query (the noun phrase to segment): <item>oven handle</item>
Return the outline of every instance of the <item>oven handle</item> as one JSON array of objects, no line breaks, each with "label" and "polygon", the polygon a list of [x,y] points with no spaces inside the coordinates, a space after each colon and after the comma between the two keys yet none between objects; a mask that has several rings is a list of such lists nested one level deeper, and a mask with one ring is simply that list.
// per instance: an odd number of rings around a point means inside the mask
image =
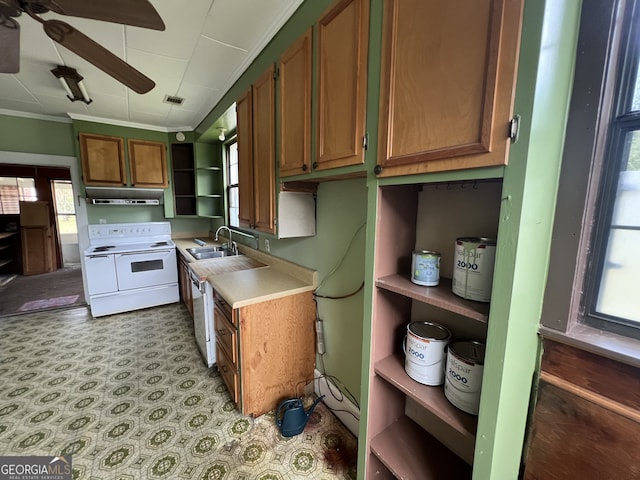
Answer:
[{"label": "oven handle", "polygon": [[142,251],[130,252],[119,253],[118,255],[123,257],[124,256],[128,256],[144,254],[157,253],[170,253],[175,249],[165,249],[163,250],[146,250]]},{"label": "oven handle", "polygon": [[85,257],[88,258],[90,259],[93,258],[108,258],[112,256],[112,254],[104,254],[100,255],[89,255]]}]

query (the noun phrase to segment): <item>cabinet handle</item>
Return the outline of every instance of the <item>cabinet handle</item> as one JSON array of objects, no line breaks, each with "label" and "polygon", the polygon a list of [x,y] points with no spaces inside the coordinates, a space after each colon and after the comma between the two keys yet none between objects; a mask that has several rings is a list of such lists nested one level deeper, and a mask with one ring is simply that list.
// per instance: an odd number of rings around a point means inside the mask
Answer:
[{"label": "cabinet handle", "polygon": [[382,173],[383,167],[380,165],[376,165],[373,170],[374,174],[378,175],[378,174]]},{"label": "cabinet handle", "polygon": [[313,162],[312,167],[314,168],[312,169],[317,169],[318,165],[318,163],[317,162]]},{"label": "cabinet handle", "polygon": [[302,167],[302,168],[303,171],[307,171],[308,169],[308,167],[305,163]]}]

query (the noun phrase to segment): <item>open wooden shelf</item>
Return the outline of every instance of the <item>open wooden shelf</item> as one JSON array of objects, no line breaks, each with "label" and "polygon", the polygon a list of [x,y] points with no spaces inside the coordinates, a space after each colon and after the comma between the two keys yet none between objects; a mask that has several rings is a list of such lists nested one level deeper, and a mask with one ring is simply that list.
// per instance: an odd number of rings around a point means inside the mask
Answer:
[{"label": "open wooden shelf", "polygon": [[12,261],[13,260],[9,259],[4,260],[0,259],[0,267],[1,267],[12,262]]},{"label": "open wooden shelf", "polygon": [[403,416],[397,420],[382,432],[371,440],[371,450],[374,454],[389,470],[398,479],[419,479],[423,480],[438,479],[461,479],[472,478],[472,468],[436,439],[408,418]]},{"label": "open wooden shelf", "polygon": [[451,280],[446,278],[440,278],[440,285],[433,287],[426,287],[415,284],[403,275],[398,274],[394,274],[376,279],[376,286],[383,289],[423,302],[454,313],[462,315],[471,319],[485,323],[487,322],[489,313],[489,304],[466,300],[454,294],[451,289]]},{"label": "open wooden shelf", "polygon": [[394,354],[375,363],[374,368],[375,373],[412,399],[446,425],[449,430],[447,437],[451,438],[462,457],[470,461],[473,457],[477,427],[477,417],[464,412],[449,402],[445,396],[443,386],[429,386],[421,384],[412,379],[405,371],[403,360]]}]

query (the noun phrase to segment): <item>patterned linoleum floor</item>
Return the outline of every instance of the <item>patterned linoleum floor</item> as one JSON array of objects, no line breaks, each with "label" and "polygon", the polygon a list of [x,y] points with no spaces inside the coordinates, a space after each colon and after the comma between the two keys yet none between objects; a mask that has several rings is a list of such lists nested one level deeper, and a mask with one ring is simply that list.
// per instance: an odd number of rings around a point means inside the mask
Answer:
[{"label": "patterned linoleum floor", "polygon": [[282,479],[354,479],[356,440],[322,403],[315,409],[303,434],[289,438],[282,437],[275,426],[273,411],[255,419],[238,414],[216,369],[207,369],[202,362],[194,340],[191,320],[183,305],[176,304],[93,319],[85,307],[0,318],[0,455],[72,455],[73,478],[90,480],[189,479],[277,480]]}]

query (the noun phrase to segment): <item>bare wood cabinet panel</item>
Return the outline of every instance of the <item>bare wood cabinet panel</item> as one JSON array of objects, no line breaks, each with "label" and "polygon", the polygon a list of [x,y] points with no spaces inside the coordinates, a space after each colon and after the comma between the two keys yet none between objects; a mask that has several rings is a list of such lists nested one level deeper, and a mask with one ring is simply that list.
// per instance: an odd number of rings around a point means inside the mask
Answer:
[{"label": "bare wood cabinet panel", "polygon": [[311,291],[246,306],[232,311],[225,307],[222,299],[214,293],[216,303],[215,310],[216,345],[219,370],[239,409],[245,415],[258,416],[275,409],[280,401],[301,395],[302,385],[313,378],[315,362],[315,333],[314,328],[315,308]]},{"label": "bare wood cabinet panel", "polygon": [[436,0],[390,0],[384,3],[384,13],[378,163],[382,168],[380,176],[388,176],[506,164],[508,155],[510,123],[512,115],[523,0],[484,0],[473,2],[458,0],[443,2]]},{"label": "bare wood cabinet panel", "polygon": [[254,221],[253,207],[254,203],[253,196],[253,134],[252,111],[252,98],[251,87],[236,101],[237,129],[238,163],[239,205],[239,223],[241,227],[252,228]]},{"label": "bare wood cabinet panel", "polygon": [[640,478],[640,465],[637,460],[636,440],[640,433],[640,370],[580,349],[545,340],[537,399],[531,422],[529,443],[525,460],[524,476],[525,480],[580,478]]},{"label": "bare wood cabinet panel", "polygon": [[136,187],[157,187],[166,188],[168,185],[167,164],[166,159],[166,145],[162,142],[149,141],[133,139],[128,139],[128,148],[132,185]]},{"label": "bare wood cabinet panel", "polygon": [[369,4],[369,0],[341,0],[328,10],[318,21],[317,99],[318,103],[317,126],[317,159],[313,170],[322,170],[364,163],[364,152],[365,116],[366,110]]},{"label": "bare wood cabinet panel", "polygon": [[119,137],[85,133],[80,133],[79,138],[83,178],[85,185],[109,186],[121,186],[127,183],[125,168],[123,139]]},{"label": "bare wood cabinet panel", "polygon": [[280,152],[279,167],[279,176],[283,177],[305,173],[310,171],[311,108],[312,45],[312,31],[310,27],[280,58],[278,63],[279,77]]},{"label": "bare wood cabinet panel", "polygon": [[275,96],[274,69],[272,65],[268,70],[263,73],[252,86],[253,130],[253,181],[254,189],[255,229],[269,233],[275,233]]},{"label": "bare wood cabinet panel", "polygon": [[52,258],[52,242],[51,231],[48,226],[21,226],[21,233],[23,275],[29,275],[40,274],[53,271]]}]

